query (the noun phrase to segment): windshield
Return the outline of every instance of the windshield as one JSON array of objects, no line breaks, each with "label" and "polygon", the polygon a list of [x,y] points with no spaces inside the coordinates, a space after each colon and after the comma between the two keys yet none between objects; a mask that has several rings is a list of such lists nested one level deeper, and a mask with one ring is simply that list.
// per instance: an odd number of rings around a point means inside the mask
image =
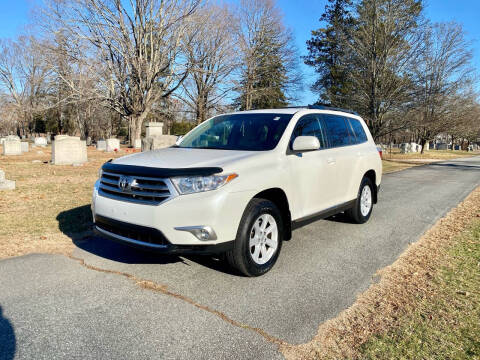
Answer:
[{"label": "windshield", "polygon": [[183,138],[178,147],[183,148],[217,149],[230,150],[242,150],[259,151],[272,150],[278,143],[288,123],[293,115],[291,114],[259,113],[241,114],[223,115],[210,119],[199,126]]}]

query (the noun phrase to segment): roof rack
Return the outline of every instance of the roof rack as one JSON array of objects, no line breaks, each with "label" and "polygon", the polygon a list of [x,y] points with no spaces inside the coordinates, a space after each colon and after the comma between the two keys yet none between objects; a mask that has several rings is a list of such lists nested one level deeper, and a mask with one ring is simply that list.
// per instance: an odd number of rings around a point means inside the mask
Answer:
[{"label": "roof rack", "polygon": [[355,115],[359,115],[358,113],[352,110],[335,107],[330,105],[323,104],[319,105],[315,105],[297,106],[289,106],[285,108],[289,108],[296,109],[294,108],[303,109],[309,109],[324,110],[328,110],[339,111],[352,114]]}]

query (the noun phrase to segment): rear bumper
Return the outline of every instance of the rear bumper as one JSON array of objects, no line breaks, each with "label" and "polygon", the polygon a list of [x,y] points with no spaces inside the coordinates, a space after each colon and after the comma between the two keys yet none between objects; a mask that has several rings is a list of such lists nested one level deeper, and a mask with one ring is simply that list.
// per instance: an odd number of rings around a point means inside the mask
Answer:
[{"label": "rear bumper", "polygon": [[94,227],[95,233],[98,237],[111,240],[137,248],[165,254],[216,254],[225,252],[232,249],[234,241],[229,241],[211,245],[173,245],[159,230],[127,223],[112,219],[96,215]]}]

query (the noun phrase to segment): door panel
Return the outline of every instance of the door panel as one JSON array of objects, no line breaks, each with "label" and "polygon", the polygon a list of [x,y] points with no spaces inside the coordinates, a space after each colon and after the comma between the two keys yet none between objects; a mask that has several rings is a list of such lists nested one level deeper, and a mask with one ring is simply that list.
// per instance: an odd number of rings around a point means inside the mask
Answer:
[{"label": "door panel", "polygon": [[301,210],[297,217],[304,217],[326,209],[334,205],[334,198],[331,189],[335,187],[336,161],[332,149],[326,149],[327,143],[319,114],[310,114],[299,119],[293,132],[290,144],[290,148],[296,136],[316,136],[319,140],[321,146],[320,150],[297,153],[291,152],[287,157],[290,170],[291,181],[298,206]]}]

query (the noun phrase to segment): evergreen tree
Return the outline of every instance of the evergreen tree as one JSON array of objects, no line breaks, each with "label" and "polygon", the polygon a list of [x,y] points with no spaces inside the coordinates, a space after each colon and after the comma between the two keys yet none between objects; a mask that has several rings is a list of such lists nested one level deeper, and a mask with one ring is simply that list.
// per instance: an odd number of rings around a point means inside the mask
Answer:
[{"label": "evergreen tree", "polygon": [[241,27],[239,36],[242,55],[242,68],[238,91],[240,96],[236,99],[236,105],[242,110],[272,108],[285,106],[291,98],[291,94],[296,90],[301,81],[297,66],[298,62],[297,52],[293,45],[293,38],[290,31],[283,26],[281,16],[272,0],[242,0],[240,14]]},{"label": "evergreen tree", "polygon": [[325,23],[325,27],[320,28],[312,31],[312,38],[307,41],[308,54],[304,59],[305,64],[312,66],[318,74],[318,80],[312,85],[313,90],[319,93],[319,102],[331,104],[338,106],[348,106],[348,95],[351,90],[351,85],[348,79],[348,73],[351,69],[348,59],[348,55],[347,44],[350,39],[350,35],[355,23],[354,19],[350,13],[350,8],[352,4],[352,0],[328,0],[325,10],[320,19],[320,22]]}]

